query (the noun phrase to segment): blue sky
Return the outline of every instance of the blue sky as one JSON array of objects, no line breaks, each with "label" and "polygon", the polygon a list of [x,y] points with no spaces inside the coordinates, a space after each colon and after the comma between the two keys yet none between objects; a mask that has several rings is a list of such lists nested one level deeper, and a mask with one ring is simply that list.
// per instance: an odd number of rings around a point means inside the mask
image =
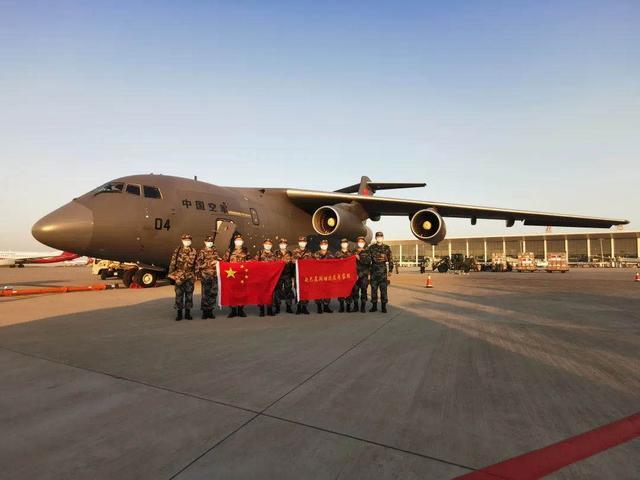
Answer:
[{"label": "blue sky", "polygon": [[[440,201],[628,218],[639,229],[640,71],[640,3],[575,1],[489,2],[187,2],[37,2],[0,0],[0,159],[3,175],[0,203],[3,207],[1,248],[30,249],[38,244],[30,237],[30,227],[40,216],[113,177],[152,172],[200,178],[221,185],[312,188],[332,190],[358,181],[363,173],[378,181],[427,181],[428,189],[391,192],[392,195]],[[448,221],[449,235],[539,232],[539,227],[505,229],[503,222],[480,221],[475,228],[462,221]],[[411,237],[406,219],[384,219],[372,227],[387,231],[387,239]]]}]

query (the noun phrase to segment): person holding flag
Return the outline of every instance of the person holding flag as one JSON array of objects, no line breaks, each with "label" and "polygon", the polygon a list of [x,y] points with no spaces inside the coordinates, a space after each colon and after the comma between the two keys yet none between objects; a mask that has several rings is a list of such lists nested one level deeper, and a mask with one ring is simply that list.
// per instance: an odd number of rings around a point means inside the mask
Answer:
[{"label": "person holding flag", "polygon": [[292,282],[292,277],[294,273],[294,266],[292,252],[287,249],[287,238],[280,238],[279,243],[279,248],[275,253],[278,260],[286,262],[274,294],[274,300],[275,314],[280,313],[282,299],[284,299],[287,313],[293,313],[292,308],[293,293]]},{"label": "person holding flag", "polygon": [[[313,258],[313,254],[307,247],[307,238],[304,236],[298,236],[298,248],[294,249],[292,253],[292,257],[294,261],[301,259]],[[308,300],[302,300],[298,299],[296,311],[296,315],[303,314],[309,315],[308,306]],[[297,270],[296,273],[297,276]]]},{"label": "person holding flag", "polygon": [[[234,248],[227,249],[223,257],[224,261],[232,263],[238,263],[250,260],[248,250],[244,245],[244,241],[242,235],[238,233],[234,239]],[[246,313],[244,311],[244,305],[231,305],[231,310],[227,318],[232,318],[237,316],[242,317],[246,317]]]},{"label": "person holding flag", "polygon": [[[263,241],[263,248],[259,250],[255,257],[255,260],[261,262],[269,262],[278,261],[278,259],[275,252],[272,251],[273,242],[268,238]],[[271,303],[267,305],[263,304],[259,305],[260,317],[265,317],[265,307],[266,305],[267,315],[274,316],[273,307]]]},{"label": "person holding flag", "polygon": [[[336,251],[333,258],[346,258],[354,255],[356,253],[349,249],[349,243],[347,238],[341,238],[341,246],[340,250]],[[351,308],[353,299],[352,295],[347,297],[339,297],[339,312],[341,313],[345,311],[345,302],[346,304],[346,311],[351,313]]]},{"label": "person holding flag", "polygon": [[[329,244],[327,239],[322,239],[320,242],[320,249],[313,254],[313,258],[317,260],[324,260],[333,258],[333,255],[329,252],[328,248]],[[317,306],[317,310],[320,315],[324,312],[329,313],[333,313],[330,307],[330,298],[323,298],[315,301]]]},{"label": "person holding flag", "polygon": [[369,283],[370,268],[371,262],[371,257],[366,245],[366,240],[364,236],[359,236],[357,239],[357,247],[355,251],[355,254],[357,258],[357,280],[353,288],[352,295],[354,306],[353,312],[358,312],[358,299],[360,299],[360,313],[366,313],[367,291]]}]

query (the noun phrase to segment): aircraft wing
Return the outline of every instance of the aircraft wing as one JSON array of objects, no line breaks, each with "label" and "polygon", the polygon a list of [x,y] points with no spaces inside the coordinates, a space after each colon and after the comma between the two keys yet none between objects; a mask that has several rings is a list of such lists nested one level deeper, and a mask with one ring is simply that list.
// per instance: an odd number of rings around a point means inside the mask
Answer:
[{"label": "aircraft wing", "polygon": [[516,221],[523,221],[525,225],[606,228],[616,225],[629,224],[628,220],[581,216],[575,215],[487,207],[382,197],[350,194],[346,193],[313,191],[309,190],[287,189],[286,193],[292,203],[310,213],[322,206],[343,203],[357,202],[364,208],[370,217],[375,218],[381,216],[410,216],[420,210],[427,208],[434,208],[444,217],[479,219],[492,219],[505,220],[509,226]]}]

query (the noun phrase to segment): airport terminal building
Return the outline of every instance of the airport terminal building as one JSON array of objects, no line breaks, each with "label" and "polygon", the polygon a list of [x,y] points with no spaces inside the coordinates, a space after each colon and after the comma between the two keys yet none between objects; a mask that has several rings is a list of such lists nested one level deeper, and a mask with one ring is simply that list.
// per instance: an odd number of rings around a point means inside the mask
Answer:
[{"label": "airport terminal building", "polygon": [[501,253],[505,256],[515,258],[522,252],[534,252],[536,259],[546,259],[549,252],[566,252],[570,263],[585,263],[612,262],[623,259],[638,259],[640,255],[640,231],[631,231],[617,230],[585,233],[547,233],[543,234],[465,237],[457,237],[447,238],[435,246],[416,240],[391,240],[387,242],[391,247],[394,259],[401,259],[401,265],[414,266],[423,258],[434,260],[456,253],[461,253],[484,262],[491,261],[492,253]]}]

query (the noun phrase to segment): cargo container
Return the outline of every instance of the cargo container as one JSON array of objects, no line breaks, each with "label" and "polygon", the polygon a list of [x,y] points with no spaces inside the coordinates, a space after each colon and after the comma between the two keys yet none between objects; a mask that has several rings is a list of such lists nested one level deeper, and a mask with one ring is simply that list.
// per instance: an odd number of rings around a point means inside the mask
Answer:
[{"label": "cargo container", "polygon": [[562,252],[557,253],[547,253],[547,260],[548,264],[545,270],[550,273],[557,271],[564,273],[568,271],[569,269],[566,253]]},{"label": "cargo container", "polygon": [[519,272],[535,272],[537,269],[536,261],[535,260],[535,256],[533,252],[524,252],[519,255],[516,266],[516,270]]}]

